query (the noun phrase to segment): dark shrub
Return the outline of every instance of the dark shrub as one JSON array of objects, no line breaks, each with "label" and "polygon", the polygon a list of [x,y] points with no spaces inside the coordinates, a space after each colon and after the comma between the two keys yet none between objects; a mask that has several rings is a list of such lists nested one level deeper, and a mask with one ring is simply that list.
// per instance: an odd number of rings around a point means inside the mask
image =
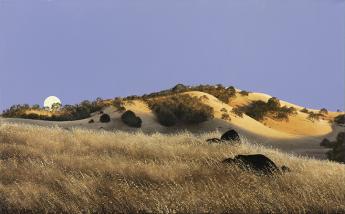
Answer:
[{"label": "dark shrub", "polygon": [[223,108],[219,111],[226,113],[228,112],[226,108]]},{"label": "dark shrub", "polygon": [[188,95],[175,95],[161,99],[151,100],[150,99],[149,104],[150,108],[154,111],[158,119],[162,125],[168,126],[172,126],[178,121],[189,124],[200,123],[205,121],[213,117],[213,108],[209,106],[204,104],[196,97],[192,97]]},{"label": "dark shrub", "polygon": [[87,122],[90,123],[94,123],[94,119],[91,119]]},{"label": "dark shrub", "polygon": [[335,117],[334,122],[336,122],[338,124],[345,124],[345,114],[341,114],[343,115],[337,115],[339,116]]},{"label": "dark shrub", "polygon": [[178,84],[171,89],[172,91],[177,93],[184,92],[188,90],[188,87],[182,84]]},{"label": "dark shrub", "polygon": [[249,92],[244,90],[243,90],[239,92],[240,94],[240,95],[244,96],[248,96],[249,94]]},{"label": "dark shrub", "polygon": [[318,120],[316,121],[320,120],[320,117],[323,116],[323,115],[319,113],[315,113],[311,111],[308,113],[308,115],[307,119],[308,119],[312,121]]},{"label": "dark shrub", "polygon": [[222,119],[225,120],[226,120],[230,121],[231,119],[229,115],[230,114],[224,113],[222,115]]},{"label": "dark shrub", "polygon": [[105,123],[111,122],[110,121],[111,119],[109,115],[107,114],[102,114],[100,117],[100,122]]},{"label": "dark shrub", "polygon": [[332,150],[327,153],[328,159],[339,162],[344,163],[345,163],[345,132],[340,132],[337,136],[337,138],[333,145]]},{"label": "dark shrub", "polygon": [[321,108],[323,109],[320,109],[319,113],[322,114],[328,114],[328,110],[325,108]]},{"label": "dark shrub", "polygon": [[309,113],[308,109],[304,108],[301,110],[300,111],[300,112],[307,113]]},{"label": "dark shrub", "polygon": [[243,109],[240,107],[234,107],[231,112],[242,118],[243,116]]},{"label": "dark shrub", "polygon": [[279,108],[280,108],[281,105],[279,99],[275,98],[277,97],[272,97],[268,100],[267,105],[268,109],[271,110],[275,110]]},{"label": "dark shrub", "polygon": [[321,141],[320,146],[321,146],[329,148],[333,148],[334,144],[335,143],[331,141],[326,138],[325,138]]},{"label": "dark shrub", "polygon": [[177,119],[175,115],[170,109],[163,107],[162,107],[158,109],[157,108],[155,112],[159,122],[161,125],[166,126],[168,127],[173,126],[177,123]]},{"label": "dark shrub", "polygon": [[134,112],[133,112],[129,110],[127,111],[126,112],[122,114],[121,119],[125,124],[131,127],[140,128],[142,124],[142,122],[141,118],[137,117]]}]

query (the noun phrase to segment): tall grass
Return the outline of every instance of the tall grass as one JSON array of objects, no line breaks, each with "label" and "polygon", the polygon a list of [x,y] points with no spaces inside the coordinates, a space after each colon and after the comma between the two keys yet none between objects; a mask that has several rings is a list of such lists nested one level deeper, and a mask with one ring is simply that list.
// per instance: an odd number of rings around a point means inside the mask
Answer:
[{"label": "tall grass", "polygon": [[[121,132],[99,132],[76,129],[71,131],[58,128],[47,128],[25,125],[4,124],[0,126],[0,212],[47,212],[86,213],[95,212],[136,213],[140,212],[153,213],[285,213],[326,213],[345,212],[345,165],[291,156],[276,151],[247,143],[238,146],[224,145],[208,145],[204,140],[220,133],[210,133],[199,136],[183,133],[169,136],[160,134],[146,135],[141,133],[133,134]],[[267,155],[279,165],[286,165],[292,169],[291,173],[273,177],[257,176],[249,172],[245,172],[235,167],[225,166],[219,163],[222,159],[235,156],[237,154],[252,154],[261,153]]]}]

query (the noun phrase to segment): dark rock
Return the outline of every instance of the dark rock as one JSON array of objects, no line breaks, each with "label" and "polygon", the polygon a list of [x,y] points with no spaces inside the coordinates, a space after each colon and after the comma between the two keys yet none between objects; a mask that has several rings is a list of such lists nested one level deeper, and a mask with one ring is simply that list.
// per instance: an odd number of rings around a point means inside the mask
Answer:
[{"label": "dark rock", "polygon": [[234,129],[230,130],[226,132],[221,136],[221,140],[227,141],[231,141],[240,143],[241,142],[239,134],[234,130],[232,130]]},{"label": "dark rock", "polygon": [[246,170],[250,170],[267,175],[270,175],[276,172],[280,172],[279,168],[278,168],[274,162],[264,155],[260,154],[256,154],[252,155],[238,155],[233,159],[229,158],[222,161],[222,163],[231,164],[235,164],[242,168]]}]

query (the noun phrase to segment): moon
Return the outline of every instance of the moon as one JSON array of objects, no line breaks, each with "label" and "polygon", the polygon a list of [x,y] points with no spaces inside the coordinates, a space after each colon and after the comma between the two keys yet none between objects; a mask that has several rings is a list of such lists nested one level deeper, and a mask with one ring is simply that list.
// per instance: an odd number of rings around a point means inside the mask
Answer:
[{"label": "moon", "polygon": [[52,109],[53,104],[57,103],[62,104],[60,99],[58,97],[54,96],[50,96],[46,98],[44,102],[44,107],[51,109]]}]

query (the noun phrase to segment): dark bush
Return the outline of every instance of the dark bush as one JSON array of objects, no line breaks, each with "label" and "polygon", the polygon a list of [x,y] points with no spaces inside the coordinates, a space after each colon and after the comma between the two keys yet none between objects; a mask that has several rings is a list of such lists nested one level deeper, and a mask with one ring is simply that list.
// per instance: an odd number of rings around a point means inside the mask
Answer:
[{"label": "dark bush", "polygon": [[310,121],[315,121],[316,119],[316,121],[320,120],[320,117],[324,115],[320,114],[321,113],[315,113],[311,111],[308,113],[308,115],[307,119],[312,120]]},{"label": "dark bush", "polygon": [[100,122],[105,123],[111,122],[110,121],[111,119],[109,115],[107,114],[102,114],[100,117]]},{"label": "dark bush", "polygon": [[219,111],[226,113],[228,112],[226,108],[223,108]]},{"label": "dark bush", "polygon": [[121,119],[125,124],[131,127],[140,128],[142,124],[142,122],[141,118],[136,116],[136,114],[132,111],[129,110],[127,111],[126,112],[122,114]]},{"label": "dark bush", "polygon": [[321,141],[320,146],[321,146],[329,148],[333,148],[334,144],[335,143],[331,141],[326,138],[325,138]]},{"label": "dark bush", "polygon": [[240,94],[240,95],[244,96],[248,96],[249,94],[249,92],[244,90],[243,90],[239,92]]},{"label": "dark bush", "polygon": [[188,90],[188,87],[182,84],[178,84],[171,89],[172,91],[177,93],[184,92]]},{"label": "dark bush", "polygon": [[275,110],[279,108],[280,108],[281,105],[279,99],[276,98],[276,97],[272,97],[268,100],[267,105],[268,110],[274,111]]},{"label": "dark bush", "polygon": [[334,122],[336,122],[338,124],[345,124],[345,114],[341,114],[343,115],[339,115],[335,117]]},{"label": "dark bush", "polygon": [[345,132],[340,132],[337,136],[337,138],[335,142],[333,143],[332,150],[330,150],[327,154],[329,160],[337,161],[338,162],[345,163]]},{"label": "dark bush", "polygon": [[87,122],[90,123],[94,123],[94,119],[91,119]]},{"label": "dark bush", "polygon": [[188,95],[174,95],[169,97],[161,99],[150,100],[149,103],[150,108],[154,111],[157,117],[159,122],[163,125],[167,126],[171,126],[175,124],[179,121],[183,123],[191,124],[204,122],[209,119],[213,118],[213,108],[204,104],[196,97],[192,97]]},{"label": "dark bush", "polygon": [[229,115],[230,114],[224,113],[222,115],[222,119],[225,120],[226,120],[230,121],[231,119]]},{"label": "dark bush", "polygon": [[301,110],[300,111],[300,112],[307,113],[309,113],[308,109],[304,108]]},{"label": "dark bush", "polygon": [[328,110],[325,108],[321,108],[323,109],[320,109],[319,113],[322,114],[328,114]]},{"label": "dark bush", "polygon": [[243,118],[243,114],[244,110],[240,107],[234,107],[231,112],[242,118]]}]

